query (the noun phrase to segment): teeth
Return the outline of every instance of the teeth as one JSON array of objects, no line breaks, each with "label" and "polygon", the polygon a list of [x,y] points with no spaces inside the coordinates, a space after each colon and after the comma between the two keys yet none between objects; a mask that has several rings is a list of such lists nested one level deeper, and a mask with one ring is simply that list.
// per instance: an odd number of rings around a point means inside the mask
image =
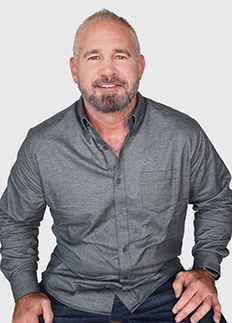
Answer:
[{"label": "teeth", "polygon": [[111,88],[115,86],[116,85],[102,85],[99,87],[107,88]]}]

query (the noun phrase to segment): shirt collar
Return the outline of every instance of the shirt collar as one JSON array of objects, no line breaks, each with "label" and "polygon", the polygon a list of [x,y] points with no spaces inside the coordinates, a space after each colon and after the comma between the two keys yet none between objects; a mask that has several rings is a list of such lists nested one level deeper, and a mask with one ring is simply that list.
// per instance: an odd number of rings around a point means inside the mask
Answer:
[{"label": "shirt collar", "polygon": [[131,130],[135,128],[139,127],[140,123],[142,120],[145,113],[146,107],[146,105],[144,97],[138,92],[137,97],[137,102],[136,106],[134,110],[127,120],[127,125],[129,128]]},{"label": "shirt collar", "polygon": [[[138,127],[143,118],[146,108],[145,100],[143,96],[138,92],[137,95],[137,103],[135,108],[132,114],[128,117],[127,121],[127,125],[130,130],[131,130]],[[91,123],[89,122],[85,112],[83,97],[81,96],[79,100],[77,102],[76,112],[79,119],[86,132],[89,133],[88,128],[90,126],[92,127]]]}]

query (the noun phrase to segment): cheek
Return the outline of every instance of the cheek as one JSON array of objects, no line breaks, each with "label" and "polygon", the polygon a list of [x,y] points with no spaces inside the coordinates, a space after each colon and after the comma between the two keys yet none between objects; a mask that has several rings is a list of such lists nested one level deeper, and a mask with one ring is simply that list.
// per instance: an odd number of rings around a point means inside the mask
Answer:
[{"label": "cheek", "polygon": [[138,70],[137,66],[132,65],[134,66],[129,66],[122,69],[121,71],[121,75],[131,84],[132,84],[138,79],[139,73],[138,75]]},{"label": "cheek", "polygon": [[89,87],[92,83],[92,74],[89,70],[82,68],[81,67],[78,71],[78,81],[83,85],[86,87]]}]

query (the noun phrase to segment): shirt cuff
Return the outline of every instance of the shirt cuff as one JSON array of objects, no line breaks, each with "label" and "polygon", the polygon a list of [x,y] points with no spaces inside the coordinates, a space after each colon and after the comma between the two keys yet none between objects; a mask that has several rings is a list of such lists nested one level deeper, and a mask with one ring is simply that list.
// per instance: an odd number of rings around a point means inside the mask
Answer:
[{"label": "shirt cuff", "polygon": [[199,268],[203,268],[205,267],[210,269],[218,273],[218,275],[219,275],[217,279],[220,277],[221,271],[220,265],[221,261],[221,256],[220,256],[217,254],[212,252],[200,251],[201,250],[194,252],[194,263],[193,267]]},{"label": "shirt cuff", "polygon": [[23,296],[29,293],[34,292],[40,292],[40,288],[38,283],[37,278],[36,272],[32,271],[22,271],[24,272],[20,272],[17,274],[13,274],[10,279],[11,286],[13,294],[14,300],[16,301]]}]

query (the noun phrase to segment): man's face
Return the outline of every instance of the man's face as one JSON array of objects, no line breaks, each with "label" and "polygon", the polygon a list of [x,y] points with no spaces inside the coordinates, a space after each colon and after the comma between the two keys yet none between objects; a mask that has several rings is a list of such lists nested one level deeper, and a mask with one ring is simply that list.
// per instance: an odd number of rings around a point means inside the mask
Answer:
[{"label": "man's face", "polygon": [[84,98],[85,103],[97,111],[103,113],[115,112],[124,110],[130,105],[132,101],[135,101],[140,79],[144,69],[144,58],[140,56],[139,62],[136,55],[136,47],[135,36],[129,28],[123,25],[107,20],[101,20],[94,23],[90,23],[81,33],[79,39],[78,58],[76,62],[71,58],[71,69],[74,80],[78,85],[81,92]]}]

